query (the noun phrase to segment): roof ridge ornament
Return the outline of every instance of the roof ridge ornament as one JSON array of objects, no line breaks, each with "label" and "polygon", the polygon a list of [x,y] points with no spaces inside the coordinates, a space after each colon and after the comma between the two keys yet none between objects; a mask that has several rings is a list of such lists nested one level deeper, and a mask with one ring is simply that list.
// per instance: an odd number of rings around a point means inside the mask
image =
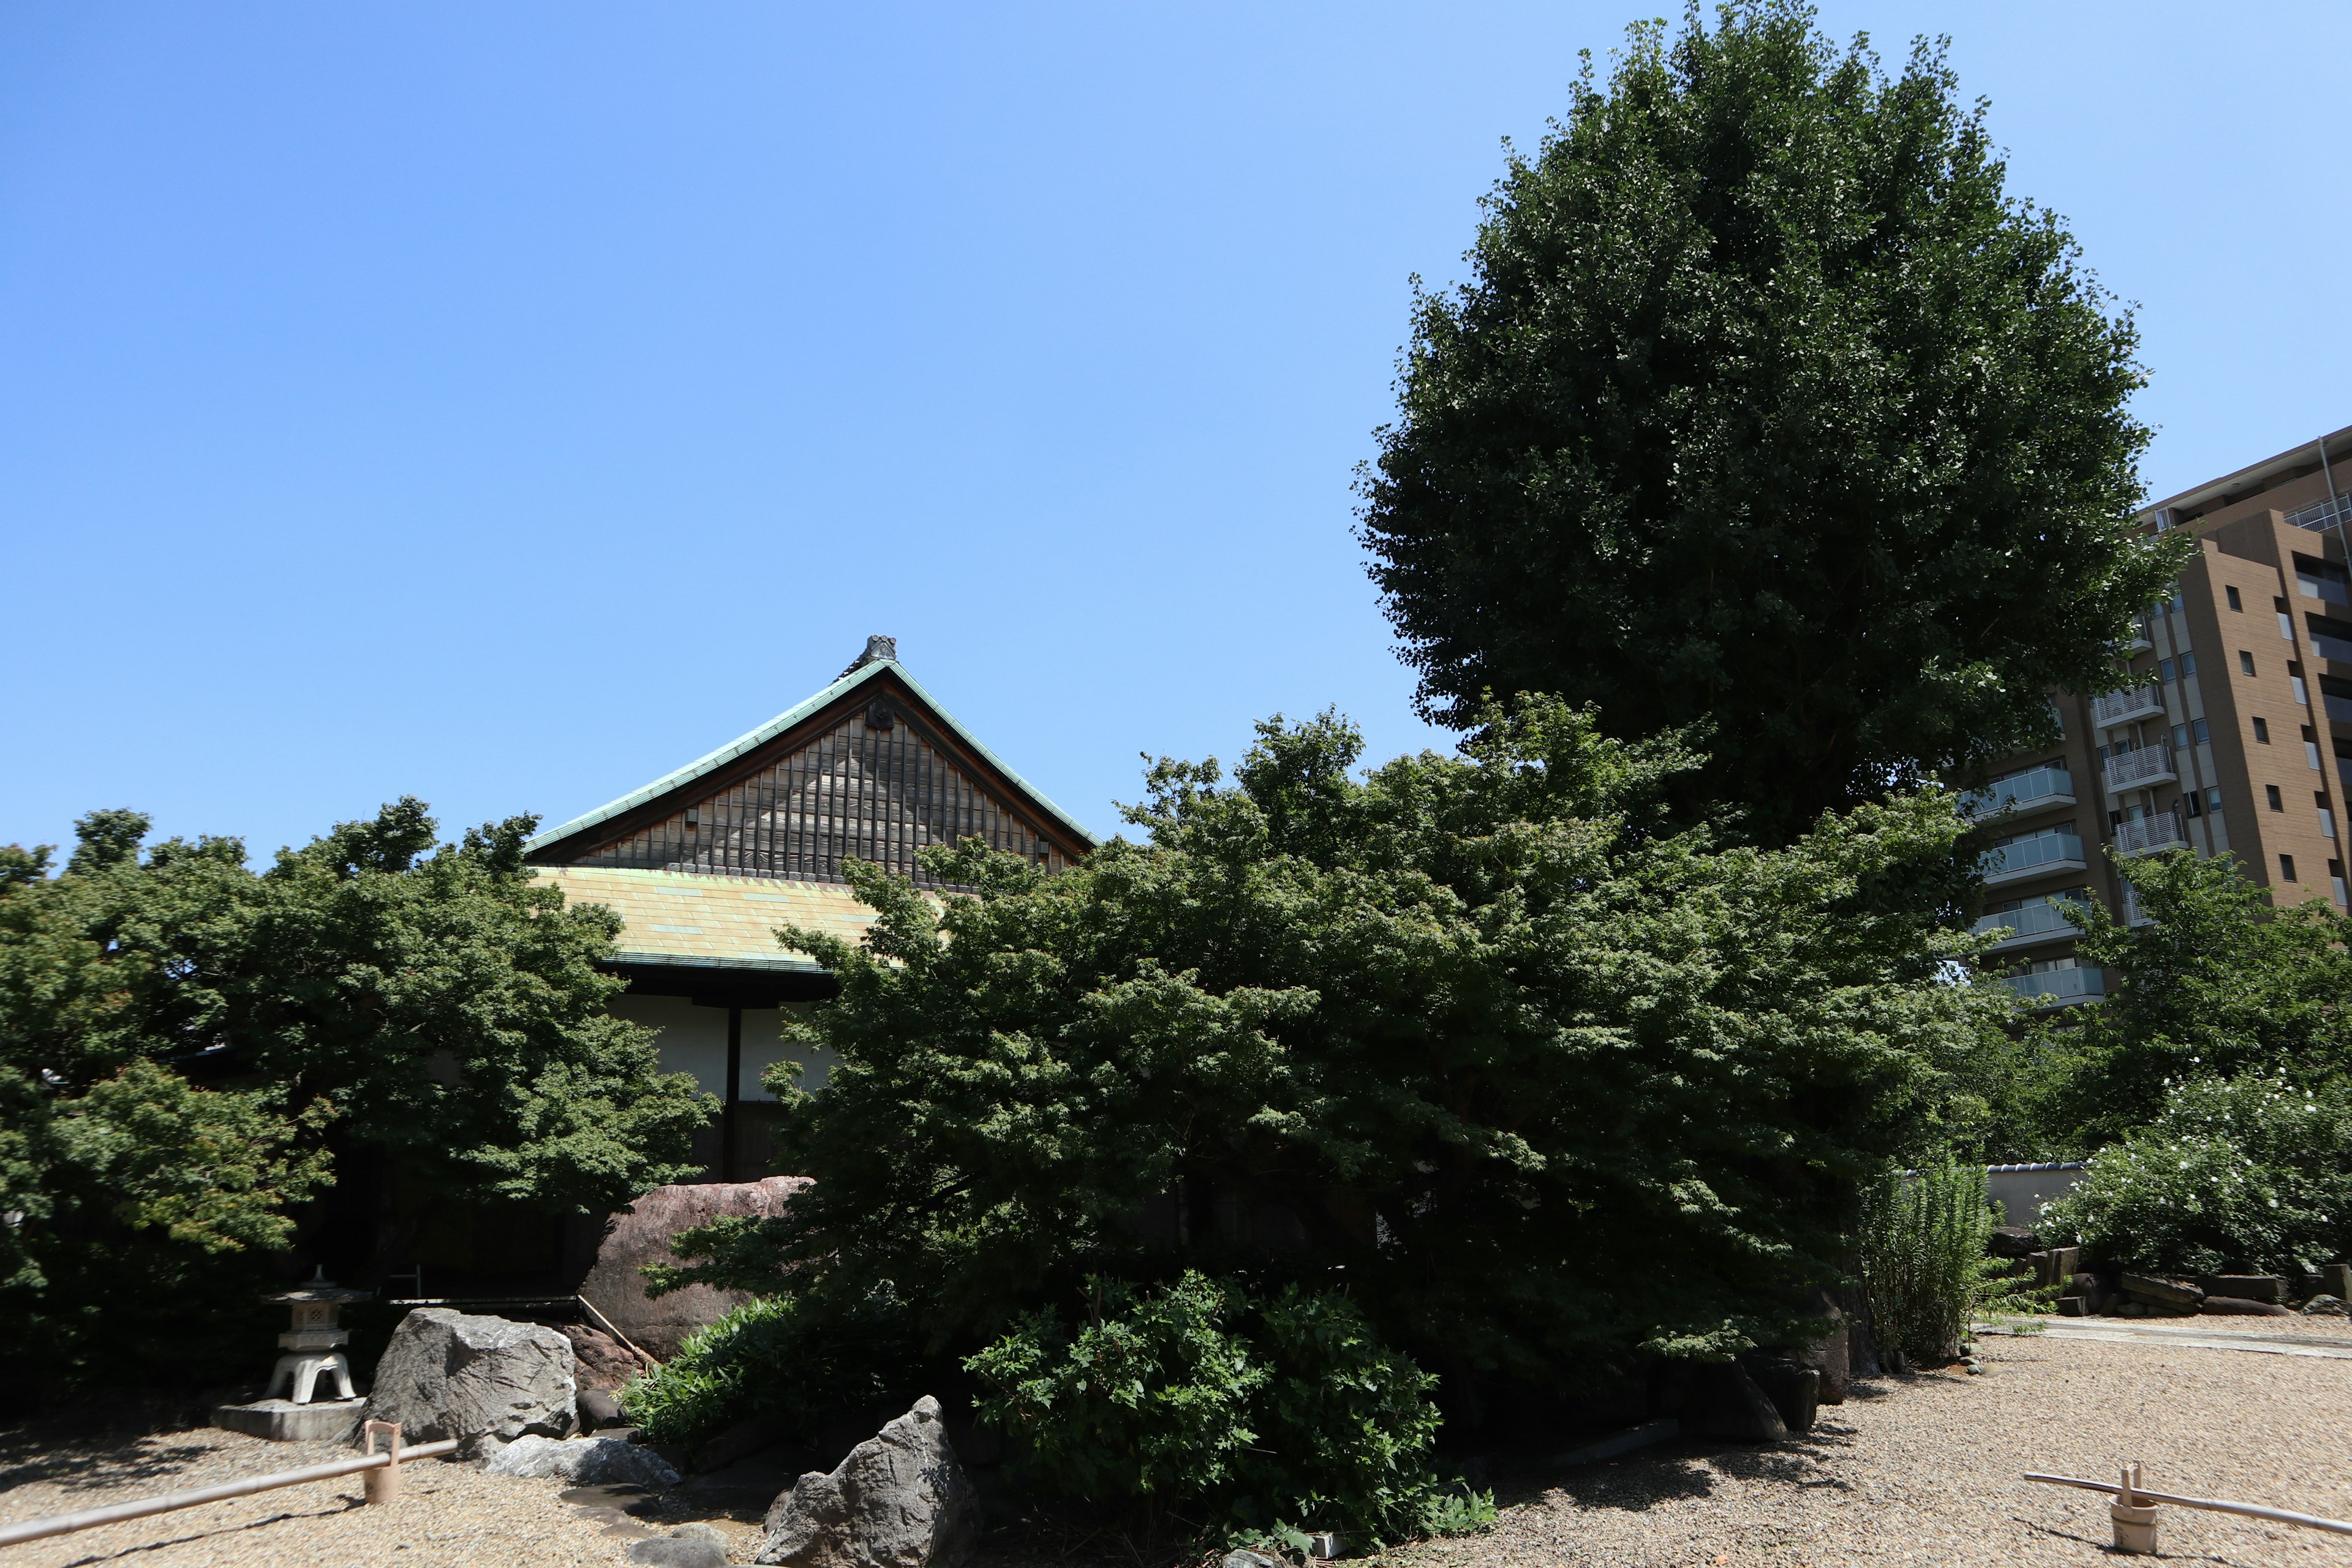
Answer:
[{"label": "roof ridge ornament", "polygon": [[894,637],[877,634],[868,636],[865,651],[840,673],[836,680],[845,679],[868,664],[886,661],[896,662],[898,658]]}]

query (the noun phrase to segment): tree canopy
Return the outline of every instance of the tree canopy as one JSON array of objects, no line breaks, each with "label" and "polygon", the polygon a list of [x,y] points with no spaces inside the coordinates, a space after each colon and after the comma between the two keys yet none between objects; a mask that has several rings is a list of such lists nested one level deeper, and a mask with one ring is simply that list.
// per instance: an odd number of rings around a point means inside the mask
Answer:
[{"label": "tree canopy", "polygon": [[1967,881],[1962,821],[1933,793],[1857,808],[1781,850],[1726,847],[1664,819],[1664,789],[1699,760],[1673,739],[1620,743],[1556,699],[1488,711],[1465,757],[1405,756],[1357,778],[1358,733],[1337,718],[1265,726],[1229,784],[1215,763],[1160,763],[1130,821],[1144,831],[1054,877],[969,842],[934,855],[934,875],[978,890],[940,902],[868,866],[851,879],[880,915],[858,947],[805,930],[779,932],[840,975],[842,991],[806,1027],[838,1060],[815,1091],[774,1076],[786,1112],[779,1165],[817,1178],[780,1220],[724,1222],[692,1238],[688,1279],[854,1302],[888,1292],[944,1343],[968,1343],[1076,1290],[1088,1271],[1169,1279],[1180,1268],[1343,1280],[1392,1342],[1438,1365],[1555,1379],[1568,1363],[1652,1351],[1715,1357],[1783,1336],[1801,1289],[1841,1280],[1856,1185],[1892,1154],[1939,1136],[1958,1069],[2008,1016],[2007,993],[1953,984],[1948,959],[1970,941],[1942,929]]},{"label": "tree canopy", "polygon": [[517,1201],[552,1210],[606,1211],[691,1172],[687,1145],[709,1106],[687,1076],[661,1074],[648,1032],[604,1012],[619,983],[594,966],[611,949],[617,917],[532,881],[520,856],[532,819],[512,818],[442,846],[422,803],[406,799],[248,870],[243,844],[224,837],[146,843],[147,818],[129,810],[91,813],[61,873],[46,848],[0,847],[0,1321],[66,1363],[140,1304],[199,1317],[231,1277],[249,1281],[257,1258],[289,1245],[305,1205],[359,1155],[380,1163],[394,1184],[447,1204]]},{"label": "tree canopy", "polygon": [[1706,721],[1709,765],[1685,786],[1703,800],[1736,803],[1759,839],[1786,842],[1817,816],[1932,773],[1963,773],[2048,732],[2050,689],[2101,689],[2131,614],[2159,595],[2178,570],[2179,542],[2138,535],[2137,458],[2149,436],[2126,407],[2141,379],[2134,325],[2082,268],[2076,245],[2056,216],[2009,195],[1980,103],[1966,108],[1940,48],[1922,43],[1890,79],[1861,39],[1841,53],[1791,0],[1739,0],[1705,29],[1695,4],[1680,34],[1637,25],[1604,87],[1586,68],[1567,115],[1531,158],[1515,153],[1486,207],[1465,285],[1418,296],[1395,419],[1361,480],[1361,534],[1428,716],[1465,723],[1488,692],[1549,691],[1596,708],[1606,731],[1626,738]]}]

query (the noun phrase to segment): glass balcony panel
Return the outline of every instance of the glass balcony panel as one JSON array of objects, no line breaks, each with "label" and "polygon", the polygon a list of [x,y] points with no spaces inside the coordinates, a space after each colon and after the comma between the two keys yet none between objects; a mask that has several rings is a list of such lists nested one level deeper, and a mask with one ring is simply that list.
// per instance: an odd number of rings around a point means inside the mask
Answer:
[{"label": "glass balcony panel", "polygon": [[1998,883],[2063,868],[2079,868],[2084,864],[2082,840],[2073,833],[2045,833],[2018,839],[1992,847],[1980,864],[1987,883]]},{"label": "glass balcony panel", "polygon": [[2324,658],[2338,663],[2352,665],[2352,641],[2320,633],[2314,633],[2311,639],[2315,651]]},{"label": "glass balcony panel", "polygon": [[2323,700],[2326,715],[2333,721],[2352,723],[2352,699],[2330,694],[2323,694]]},{"label": "glass balcony panel", "polygon": [[2170,781],[2179,777],[2169,745],[2154,745],[2112,755],[2104,765],[2105,788],[2110,794]]},{"label": "glass balcony panel", "polygon": [[2116,847],[2118,855],[2130,857],[2188,845],[2189,841],[2182,822],[2168,811],[2133,821],[2125,822],[2116,828]]},{"label": "glass balcony panel", "polygon": [[1996,942],[1991,951],[1996,952],[2045,941],[2062,939],[2076,934],[2076,928],[2066,918],[2063,909],[2070,900],[2053,899],[2029,903],[2024,908],[1987,914],[1977,921],[1973,929],[1979,935],[2004,930],[2009,933]]},{"label": "glass balcony panel", "polygon": [[2056,1006],[2105,996],[2103,971],[2094,967],[2080,967],[2003,977],[2003,982],[2021,997],[2038,1005]]},{"label": "glass balcony panel", "polygon": [[2352,605],[2352,593],[2343,582],[2332,578],[2297,573],[2298,589],[2303,596],[2316,598],[2340,605]]},{"label": "glass balcony panel", "polygon": [[2064,768],[2044,766],[1994,781],[1984,789],[1961,795],[1958,808],[1972,820],[1981,820],[2008,811],[2031,809],[2046,805],[2072,804],[2074,800],[2070,772]]},{"label": "glass balcony panel", "polygon": [[2103,728],[2163,713],[2165,710],[2159,689],[2153,684],[2101,695],[2094,699],[2095,722]]}]

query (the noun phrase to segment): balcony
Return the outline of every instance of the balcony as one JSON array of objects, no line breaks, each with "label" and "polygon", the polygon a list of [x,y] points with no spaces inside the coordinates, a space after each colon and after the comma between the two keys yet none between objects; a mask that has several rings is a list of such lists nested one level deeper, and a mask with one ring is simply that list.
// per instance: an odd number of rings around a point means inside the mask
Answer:
[{"label": "balcony", "polygon": [[2159,687],[2148,685],[2102,695],[2093,699],[2095,723],[2102,729],[2145,718],[2164,715],[2165,708]]},{"label": "balcony", "polygon": [[2064,916],[2063,908],[2071,901],[2054,897],[2028,904],[2022,908],[1987,914],[1975,922],[1974,931],[1979,936],[1998,931],[2007,931],[1987,952],[2001,952],[2072,938],[2078,931]]},{"label": "balcony", "polygon": [[2110,795],[2178,780],[2178,775],[2169,744],[2147,746],[2110,756],[2104,765],[2103,774],[2105,792]]},{"label": "balcony", "polygon": [[2116,830],[2116,849],[2119,856],[2128,858],[2176,847],[2187,847],[2189,842],[2181,821],[2170,813],[2166,812],[2140,819],[2123,823]]},{"label": "balcony", "polygon": [[2029,836],[1994,846],[1979,862],[1986,886],[1998,886],[2034,877],[2085,868],[2082,840],[2074,833],[2053,831]]},{"label": "balcony", "polygon": [[2017,994],[2039,1009],[2077,1005],[2105,997],[2103,971],[2094,967],[2078,967],[2001,977],[2003,982]]},{"label": "balcony", "polygon": [[2127,647],[2130,653],[2150,651],[2153,647],[2152,633],[2149,616],[2143,616],[2136,620]]},{"label": "balcony", "polygon": [[1981,821],[2008,812],[2038,809],[2043,806],[2075,804],[2070,772],[2066,768],[2043,766],[1992,781],[1986,788],[1963,795],[1958,803],[1961,813],[1972,820]]},{"label": "balcony", "polygon": [[2322,658],[2336,663],[2352,665],[2352,641],[2324,633],[2313,632],[2310,639],[2315,651]]}]

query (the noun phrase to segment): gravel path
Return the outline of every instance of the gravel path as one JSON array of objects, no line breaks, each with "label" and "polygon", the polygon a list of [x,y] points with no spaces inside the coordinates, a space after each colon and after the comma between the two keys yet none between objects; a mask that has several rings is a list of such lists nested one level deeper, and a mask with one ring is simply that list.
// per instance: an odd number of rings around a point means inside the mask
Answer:
[{"label": "gravel path", "polygon": [[[488,1477],[476,1467],[427,1460],[403,1467],[403,1498],[389,1505],[363,1508],[358,1474],[302,1485],[0,1549],[5,1568],[65,1568],[68,1565],[135,1564],[140,1568],[556,1568],[625,1563],[626,1540],[605,1536],[611,1516],[592,1517],[560,1499],[565,1482]],[[344,1445],[272,1443],[206,1427],[118,1443],[30,1451],[19,1442],[0,1448],[0,1522],[62,1512],[352,1457]]]},{"label": "gravel path", "polygon": [[[1989,1336],[1980,1342],[1987,1375],[1933,1374],[1861,1384],[1807,1436],[1768,1448],[1678,1443],[1503,1494],[1504,1519],[1486,1535],[1420,1545],[1391,1555],[1398,1568],[1489,1568],[1583,1563],[1621,1568],[1818,1568],[1832,1564],[2091,1564],[2110,1561],[2105,1497],[2021,1481],[2028,1468],[2106,1479],[2121,1459],[2143,1459],[2151,1486],[2352,1519],[2352,1363],[2137,1342]],[[549,1568],[625,1563],[627,1541],[644,1529],[563,1500],[563,1483],[491,1478],[470,1467],[422,1461],[407,1473],[405,1497],[389,1508],[363,1509],[355,1476],[0,1550],[0,1568]],[[335,1445],[272,1445],[206,1428],[82,1448],[0,1445],[0,1521],[25,1518],[342,1457]],[[2162,1525],[2166,1556],[2247,1568],[2352,1563],[2352,1539],[2167,1508]],[[988,1542],[991,1564],[1059,1561],[998,1534]]]},{"label": "gravel path", "polygon": [[[1861,1385],[1844,1406],[1826,1407],[1813,1434],[1768,1449],[1681,1444],[1566,1474],[1556,1485],[1506,1498],[1506,1516],[1488,1534],[1414,1547],[1394,1556],[1419,1568],[1500,1568],[1506,1564],[1608,1564],[1612,1568],[1738,1568],[1842,1564],[2090,1564],[2112,1560],[2105,1496],[2021,1481],[2026,1468],[2110,1480],[2123,1459],[2144,1460],[2150,1486],[2352,1520],[2352,1460],[2343,1436],[2352,1426],[2352,1363],[2142,1343],[1990,1336],[1980,1342],[1986,1375],[1931,1374]],[[2172,1508],[2163,1510],[2160,1543],[2167,1557],[2242,1565],[2352,1563],[2352,1538]]]}]

